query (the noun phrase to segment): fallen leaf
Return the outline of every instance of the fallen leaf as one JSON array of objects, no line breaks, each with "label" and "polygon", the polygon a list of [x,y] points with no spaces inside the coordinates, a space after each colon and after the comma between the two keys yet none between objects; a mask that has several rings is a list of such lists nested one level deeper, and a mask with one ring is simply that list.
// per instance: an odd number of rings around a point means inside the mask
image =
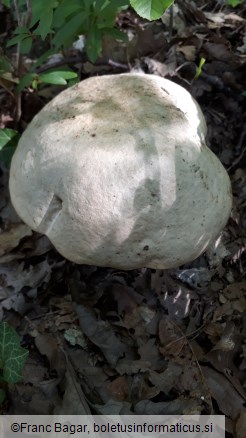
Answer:
[{"label": "fallen leaf", "polygon": [[0,232],[0,256],[1,256],[13,250],[19,243],[22,238],[32,235],[32,231],[27,225],[20,223],[16,224],[11,224],[8,230]]},{"label": "fallen leaf", "polygon": [[107,389],[113,398],[120,401],[123,401],[127,399],[129,391],[129,385],[126,376],[119,376],[107,385]]},{"label": "fallen leaf", "polygon": [[234,420],[240,415],[240,413],[244,407],[245,400],[234,388],[231,383],[227,380],[225,376],[210,368],[203,365],[201,368],[204,375],[212,396],[216,401],[218,405],[221,412]]},{"label": "fallen leaf", "polygon": [[119,359],[119,358],[123,356],[126,351],[126,346],[116,337],[115,333],[109,323],[105,321],[97,319],[95,314],[92,309],[88,308],[81,304],[74,304],[74,308],[78,316],[81,328],[83,332],[89,339],[92,343],[99,347],[109,363],[114,367]]},{"label": "fallen leaf", "polygon": [[236,438],[245,438],[246,424],[246,409],[245,409],[241,411],[238,419],[237,419],[235,428],[236,430]]}]

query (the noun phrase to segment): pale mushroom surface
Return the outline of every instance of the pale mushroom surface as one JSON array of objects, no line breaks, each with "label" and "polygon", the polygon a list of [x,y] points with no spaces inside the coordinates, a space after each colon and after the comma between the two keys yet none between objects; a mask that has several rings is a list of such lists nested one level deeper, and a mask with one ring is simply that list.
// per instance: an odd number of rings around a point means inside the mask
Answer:
[{"label": "pale mushroom surface", "polygon": [[161,269],[177,267],[198,257],[217,236],[227,222],[231,208],[231,189],[229,177],[218,159],[205,144],[206,124],[199,106],[187,91],[175,83],[153,75],[135,74],[121,74],[89,78],[62,92],[44,107],[29,125],[21,138],[11,164],[10,177],[10,192],[13,205],[22,220],[34,230],[47,235],[58,251],[66,258],[76,263],[127,269],[146,267]]}]

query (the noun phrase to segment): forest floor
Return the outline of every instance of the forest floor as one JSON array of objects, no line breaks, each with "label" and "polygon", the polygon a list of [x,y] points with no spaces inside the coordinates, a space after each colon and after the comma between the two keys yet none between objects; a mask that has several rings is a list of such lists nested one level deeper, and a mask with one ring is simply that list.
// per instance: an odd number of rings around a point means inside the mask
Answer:
[{"label": "forest floor", "polygon": [[[66,56],[78,59],[72,67],[79,72],[81,80],[94,75],[135,71],[143,71],[171,79],[186,88],[198,101],[204,113],[208,126],[207,143],[227,169],[232,183],[233,209],[228,224],[212,249],[191,263],[174,270],[161,271],[148,269],[125,271],[73,264],[60,256],[45,237],[34,233],[19,220],[10,203],[8,191],[8,171],[2,165],[0,176],[1,195],[0,200],[0,280],[1,318],[16,328],[21,338],[21,343],[29,352],[21,382],[6,388],[7,396],[1,412],[17,414],[152,414],[225,414],[227,437],[245,438],[246,422],[246,231],[246,25],[246,4],[231,9],[224,1],[194,1],[176,1],[171,18],[169,10],[160,21],[150,22],[141,19],[132,11],[124,11],[118,16],[117,25],[129,35],[129,43],[122,43],[105,39],[102,55],[94,65],[87,60],[79,61],[79,52],[73,48]],[[49,85],[33,93],[23,91],[20,129],[24,130],[33,117],[62,87]],[[0,128],[12,127],[14,109],[12,97],[2,87],[1,91]],[[198,79],[194,79],[201,57],[206,60]],[[6,18],[7,12],[2,9],[1,16]]]}]

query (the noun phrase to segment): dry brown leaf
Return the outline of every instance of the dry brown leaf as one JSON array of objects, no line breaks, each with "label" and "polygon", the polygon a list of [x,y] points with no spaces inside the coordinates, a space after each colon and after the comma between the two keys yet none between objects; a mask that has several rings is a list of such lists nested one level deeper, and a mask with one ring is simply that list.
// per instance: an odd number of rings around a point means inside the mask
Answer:
[{"label": "dry brown leaf", "polygon": [[37,333],[34,339],[35,344],[41,355],[45,355],[48,359],[50,366],[51,370],[57,370],[58,375],[62,376],[64,374],[65,368],[64,355],[59,346],[56,339],[50,334],[46,333]]},{"label": "dry brown leaf", "polygon": [[126,346],[117,338],[115,333],[112,328],[109,322],[97,319],[96,315],[93,310],[81,304],[74,304],[74,308],[76,312],[79,319],[80,325],[84,334],[89,338],[92,343],[99,347],[102,352],[110,365],[115,366],[119,358],[125,354],[126,350]]},{"label": "dry brown leaf", "polygon": [[237,419],[235,428],[236,430],[236,438],[245,438],[246,424],[246,409],[245,409],[241,411],[238,419]]},{"label": "dry brown leaf", "polygon": [[147,361],[151,363],[151,369],[154,370],[159,369],[163,367],[165,363],[165,359],[161,356],[159,352],[159,348],[156,344],[156,339],[151,338],[146,342],[145,342],[139,347],[138,352],[140,356],[141,360]]},{"label": "dry brown leaf", "polygon": [[128,375],[135,374],[141,372],[145,372],[149,370],[151,365],[150,362],[142,360],[135,360],[125,359],[125,358],[119,360],[116,367],[117,372],[121,375],[125,374]]},{"label": "dry brown leaf", "polygon": [[11,414],[16,415],[52,415],[54,407],[57,402],[59,398],[55,389],[51,390],[48,397],[43,391],[43,387],[39,387],[32,385],[28,385],[21,383],[17,383],[17,384],[8,388],[8,392],[11,403]]},{"label": "dry brown leaf", "polygon": [[140,304],[141,304],[144,298],[143,296],[139,294],[132,288],[126,285],[121,284],[117,283],[112,284],[112,289],[111,291],[117,303],[118,307],[118,313],[121,314],[125,311],[130,311]]},{"label": "dry brown leaf", "polygon": [[97,414],[104,415],[131,415],[134,413],[131,409],[132,406],[131,403],[124,401],[120,401],[109,399],[106,403],[102,405],[96,404],[91,404]]},{"label": "dry brown leaf", "polygon": [[18,223],[16,224],[11,224],[8,230],[0,232],[0,256],[1,256],[13,250],[19,243],[22,238],[32,235],[32,230],[26,225],[22,223]]},{"label": "dry brown leaf", "polygon": [[177,46],[177,52],[180,52],[184,54],[186,60],[189,61],[195,61],[196,57],[196,47],[192,45],[183,45],[181,46]]},{"label": "dry brown leaf", "polygon": [[218,405],[221,412],[231,418],[235,420],[239,416],[241,411],[244,407],[245,400],[234,388],[232,384],[220,373],[208,367],[202,366],[202,371],[204,375],[212,396],[216,401]]},{"label": "dry brown leaf", "polygon": [[21,290],[25,286],[32,288],[40,286],[41,284],[49,281],[52,269],[46,259],[42,262],[38,263],[35,265],[31,265],[25,269],[25,262],[18,263],[13,262],[8,264],[4,264],[0,265],[0,270],[1,288],[6,291],[7,295],[9,290],[17,292]]},{"label": "dry brown leaf", "polygon": [[170,360],[165,370],[159,373],[152,370],[149,371],[148,375],[149,381],[161,391],[165,394],[168,394],[172,390],[180,390],[179,385],[179,380],[182,373],[182,366],[172,360]]},{"label": "dry brown leaf", "polygon": [[107,389],[113,398],[117,400],[122,401],[126,400],[128,398],[129,390],[129,386],[127,378],[124,376],[119,376],[107,385]]},{"label": "dry brown leaf", "polygon": [[189,415],[191,413],[199,415],[202,410],[202,399],[199,406],[197,399],[189,398],[181,396],[172,401],[166,402],[153,402],[150,400],[143,400],[137,403],[134,408],[134,413],[141,415],[180,415],[180,413]]},{"label": "dry brown leaf", "polygon": [[56,405],[54,412],[55,415],[90,415],[91,412],[86,400],[79,381],[71,365],[69,365],[65,377],[63,381],[63,388],[64,393],[61,405]]},{"label": "dry brown leaf", "polygon": [[223,291],[223,294],[228,298],[226,299],[232,300],[246,296],[246,281],[241,281],[243,282],[237,282],[227,286]]},{"label": "dry brown leaf", "polygon": [[226,62],[231,62],[235,61],[236,57],[232,52],[230,52],[224,44],[207,42],[205,43],[204,43],[203,47],[206,52],[207,56],[208,56],[212,59],[214,59]]},{"label": "dry brown leaf", "polygon": [[161,345],[160,351],[163,356],[178,356],[186,343],[186,339],[182,335],[181,331],[179,331],[171,321],[169,317],[163,316],[159,324],[159,337]]}]

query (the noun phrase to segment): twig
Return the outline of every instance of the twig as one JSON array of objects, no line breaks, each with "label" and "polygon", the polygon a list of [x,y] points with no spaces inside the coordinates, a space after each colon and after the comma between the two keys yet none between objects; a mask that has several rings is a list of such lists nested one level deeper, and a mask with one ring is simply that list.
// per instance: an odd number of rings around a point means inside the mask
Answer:
[{"label": "twig", "polygon": [[[200,333],[203,328],[207,326],[207,323],[205,323],[197,329],[189,333],[183,335],[177,339],[172,341],[165,345],[165,347],[169,348],[171,345],[176,343],[180,341],[181,340],[186,339],[188,342],[188,338],[192,337],[192,340],[196,338]],[[175,324],[175,327],[178,327],[181,332],[181,329]]]},{"label": "twig", "polygon": [[40,67],[36,70],[36,73],[39,74],[48,70],[68,64],[72,64],[76,63],[83,62],[81,56],[72,56],[70,57],[66,57],[59,61],[51,64],[46,64]]},{"label": "twig", "polygon": [[14,0],[14,6],[16,14],[16,15],[18,26],[21,26],[21,20],[19,11],[17,3],[17,0]]},{"label": "twig", "polygon": [[27,11],[24,19],[25,21],[24,25],[28,28],[31,22],[32,16],[32,5],[31,0],[26,0],[26,5]]},{"label": "twig", "polygon": [[173,3],[170,8],[170,15],[169,24],[169,28],[168,33],[169,31],[169,36],[170,40],[172,38],[173,28],[173,22],[174,16]]},{"label": "twig", "polygon": [[109,65],[116,68],[120,68],[122,69],[127,70],[130,68],[125,64],[119,63],[114,61],[110,59],[109,58],[108,63]]},{"label": "twig", "polygon": [[[177,331],[178,330],[181,334],[182,336],[178,339],[175,341],[171,342],[164,347],[167,347],[173,343],[174,343],[179,340],[184,339],[185,339],[190,350],[192,354],[197,366],[201,376],[203,384],[208,390],[208,385],[205,377],[197,357],[193,348],[190,342],[189,341],[187,336],[190,336],[196,333],[196,332],[200,332],[200,330],[208,324],[205,323],[200,327],[196,330],[188,334],[187,335],[183,333],[183,331],[174,321],[170,320],[170,321]],[[209,391],[209,395],[208,399],[210,406],[212,412],[213,407],[212,406],[212,399],[210,391]]]},{"label": "twig", "polygon": [[[14,128],[17,129],[19,121],[21,117],[21,96],[16,90],[15,92],[15,99],[16,103],[14,119]],[[20,52],[20,43],[17,44],[16,63],[16,76],[19,77],[21,72],[23,58],[22,60],[22,55]],[[17,3],[17,0],[14,0],[14,6],[16,14],[18,26],[22,26],[22,23]]]}]

